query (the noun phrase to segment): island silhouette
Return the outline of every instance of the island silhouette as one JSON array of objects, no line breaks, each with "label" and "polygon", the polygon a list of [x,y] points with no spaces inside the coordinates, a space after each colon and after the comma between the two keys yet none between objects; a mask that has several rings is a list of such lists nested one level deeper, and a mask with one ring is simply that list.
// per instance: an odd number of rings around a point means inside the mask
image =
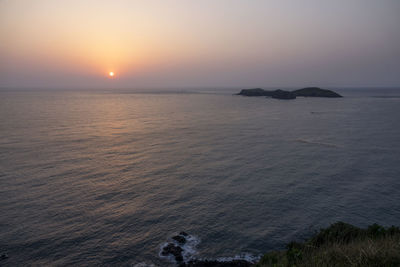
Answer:
[{"label": "island silhouette", "polygon": [[335,92],[330,90],[324,89],[317,87],[309,87],[291,91],[287,91],[279,89],[277,90],[265,90],[261,88],[246,89],[242,89],[237,95],[248,96],[264,96],[279,99],[289,100],[290,99],[296,99],[297,96],[306,97],[320,97],[337,98],[342,96]]}]

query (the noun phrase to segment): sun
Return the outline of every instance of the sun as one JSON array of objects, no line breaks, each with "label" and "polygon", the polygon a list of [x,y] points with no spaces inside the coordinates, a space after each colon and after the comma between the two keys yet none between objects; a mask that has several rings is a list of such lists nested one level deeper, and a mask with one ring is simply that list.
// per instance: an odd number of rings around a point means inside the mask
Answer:
[{"label": "sun", "polygon": [[114,77],[114,75],[115,75],[113,71],[110,71],[109,74],[108,74],[110,78]]}]

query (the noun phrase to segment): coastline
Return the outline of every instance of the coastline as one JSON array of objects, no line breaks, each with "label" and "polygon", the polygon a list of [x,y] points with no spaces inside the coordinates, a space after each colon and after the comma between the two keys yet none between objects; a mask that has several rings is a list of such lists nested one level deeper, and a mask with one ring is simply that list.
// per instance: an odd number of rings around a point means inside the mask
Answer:
[{"label": "coastline", "polygon": [[266,253],[256,262],[243,259],[233,259],[229,261],[193,259],[186,262],[177,260],[177,266],[182,267],[246,267],[250,266],[259,267],[314,266],[384,266],[391,267],[400,266],[400,228],[393,226],[386,228],[377,224],[373,224],[365,228],[360,228],[353,225],[342,222],[337,222],[321,230],[302,242],[293,241],[286,245],[286,250],[271,251]]}]

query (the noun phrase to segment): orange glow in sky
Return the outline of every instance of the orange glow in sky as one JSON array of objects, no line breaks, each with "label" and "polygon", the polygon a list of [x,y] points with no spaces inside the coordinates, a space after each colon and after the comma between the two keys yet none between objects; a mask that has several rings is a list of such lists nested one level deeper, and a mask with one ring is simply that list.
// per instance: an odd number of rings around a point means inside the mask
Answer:
[{"label": "orange glow in sky", "polygon": [[262,1],[228,0],[213,1],[159,0],[138,1],[120,0],[73,0],[65,1],[43,0],[0,0],[0,87],[28,87],[32,86],[67,87],[103,87],[105,79],[111,79],[114,87],[184,87],[188,86],[219,87],[282,86],[305,87],[311,85],[344,85],[348,86],[373,85],[398,86],[400,65],[399,49],[400,1],[390,0],[354,0],[322,1],[314,0],[288,1],[270,0]]}]

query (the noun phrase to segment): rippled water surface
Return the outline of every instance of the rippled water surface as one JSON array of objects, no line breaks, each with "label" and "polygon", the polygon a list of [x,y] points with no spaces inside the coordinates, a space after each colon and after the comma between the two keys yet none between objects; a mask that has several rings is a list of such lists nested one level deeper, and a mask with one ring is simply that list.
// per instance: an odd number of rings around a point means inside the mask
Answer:
[{"label": "rippled water surface", "polygon": [[257,255],[268,250],[281,248],[290,240],[303,238],[320,228],[339,220],[363,226],[376,222],[385,225],[400,224],[400,90],[340,90],[345,97],[340,99],[300,98],[291,101],[233,96],[234,91],[216,91],[139,93],[130,91],[16,90],[0,90],[0,252],[8,254],[9,258],[1,261],[0,265],[50,264],[59,265],[125,265],[143,263],[165,266],[169,262],[159,257],[160,246],[174,233],[184,230],[202,241],[197,245],[197,258],[231,257],[243,253]]}]

